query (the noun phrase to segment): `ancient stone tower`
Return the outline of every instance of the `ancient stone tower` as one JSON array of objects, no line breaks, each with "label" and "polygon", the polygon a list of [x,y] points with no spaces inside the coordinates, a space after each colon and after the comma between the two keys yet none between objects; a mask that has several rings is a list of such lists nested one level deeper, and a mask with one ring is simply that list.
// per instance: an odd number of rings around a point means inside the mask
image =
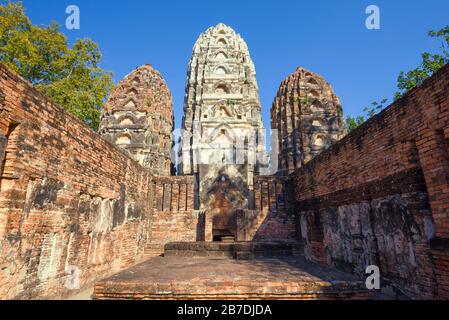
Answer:
[{"label": "ancient stone tower", "polygon": [[166,176],[171,175],[172,171],[171,151],[173,146],[172,137],[174,122],[172,106],[172,97],[161,74],[149,65],[145,65],[138,68],[122,80],[111,95],[104,107],[99,132],[107,140],[124,150],[134,159],[155,175]]},{"label": "ancient stone tower", "polygon": [[321,76],[299,67],[293,74],[283,81],[273,104],[271,112],[271,122],[273,130],[277,130],[278,136],[279,157],[278,166],[280,174],[289,174],[301,167],[331,145],[345,136],[347,131],[340,102],[330,85]]},{"label": "ancient stone tower", "polygon": [[180,151],[180,160],[179,171],[185,175],[195,175],[198,193],[197,206],[200,210],[206,210],[206,224],[209,218],[214,220],[212,232],[206,227],[206,238],[211,237],[211,233],[216,237],[233,235],[235,213],[240,209],[246,209],[251,206],[252,198],[253,178],[265,160],[265,142],[263,125],[260,114],[261,108],[255,69],[245,42],[234,30],[223,24],[218,24],[200,36],[194,47],[188,70],[183,123],[184,131]]}]

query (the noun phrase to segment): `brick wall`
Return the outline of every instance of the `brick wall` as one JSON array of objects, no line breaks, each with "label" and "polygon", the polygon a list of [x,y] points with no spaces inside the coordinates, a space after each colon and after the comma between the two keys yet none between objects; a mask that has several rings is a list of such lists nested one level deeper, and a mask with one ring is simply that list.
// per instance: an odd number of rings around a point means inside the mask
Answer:
[{"label": "brick wall", "polygon": [[242,211],[237,217],[237,239],[240,241],[257,241],[280,240],[294,240],[298,238],[296,231],[295,217],[291,209],[291,202],[287,201],[290,199],[286,186],[289,182],[284,178],[278,178],[274,176],[261,176],[255,178],[254,189],[254,200],[255,210]]},{"label": "brick wall", "polygon": [[[155,177],[151,185],[153,197],[153,218],[151,222],[151,246],[162,246],[169,242],[190,241],[204,241],[208,231],[206,217],[198,211],[194,210],[194,195],[195,189],[193,176],[184,176],[180,177]],[[295,217],[291,209],[291,203],[287,202],[290,198],[284,185],[289,182],[284,178],[279,178],[271,177],[256,177],[255,182],[254,194],[255,202],[255,210],[240,211],[237,217],[237,241],[246,241],[293,240],[298,238],[296,230]],[[210,228],[213,223],[209,223]]]},{"label": "brick wall", "polygon": [[194,180],[193,176],[185,176],[181,177],[156,177],[153,181],[151,185],[154,194],[153,207],[153,217],[151,227],[151,245],[163,245],[170,242],[201,240],[203,227],[201,224],[201,218],[198,213],[194,209]]},{"label": "brick wall", "polygon": [[449,155],[448,151],[449,125],[449,67],[448,65],[421,86],[411,92],[296,172],[293,176],[295,189],[297,221],[305,244],[306,255],[313,260],[345,270],[362,274],[367,265],[379,265],[384,279],[390,281],[411,297],[430,298],[449,298],[448,238],[449,234]]},{"label": "brick wall", "polygon": [[5,299],[59,298],[75,293],[77,273],[83,287],[110,273],[129,266],[141,260],[147,239],[151,213],[150,207],[151,199],[148,186],[152,178],[139,166],[76,119],[41,95],[26,82],[0,65],[0,157],[1,161],[0,200],[0,298]]}]

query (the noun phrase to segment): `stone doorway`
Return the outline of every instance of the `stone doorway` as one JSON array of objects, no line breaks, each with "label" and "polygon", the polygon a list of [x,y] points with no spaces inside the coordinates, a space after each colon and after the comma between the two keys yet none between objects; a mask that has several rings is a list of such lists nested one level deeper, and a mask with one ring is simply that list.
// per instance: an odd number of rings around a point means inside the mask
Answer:
[{"label": "stone doorway", "polygon": [[235,211],[231,204],[224,195],[216,195],[212,204],[205,213],[206,220],[205,222],[206,232],[206,236],[205,241],[210,242],[218,242],[229,241],[230,239],[235,240],[237,233],[237,221]]},{"label": "stone doorway", "polygon": [[232,207],[226,206],[220,208],[217,213],[213,216],[212,223],[212,233],[214,242],[220,242],[231,239],[235,239],[237,230],[236,215]]},{"label": "stone doorway", "polygon": [[247,207],[247,186],[243,179],[237,179],[233,180],[223,170],[218,175],[208,186],[208,193],[202,198],[206,200],[204,203],[205,223],[205,241],[210,242],[233,242],[237,237],[237,215],[242,209]]}]

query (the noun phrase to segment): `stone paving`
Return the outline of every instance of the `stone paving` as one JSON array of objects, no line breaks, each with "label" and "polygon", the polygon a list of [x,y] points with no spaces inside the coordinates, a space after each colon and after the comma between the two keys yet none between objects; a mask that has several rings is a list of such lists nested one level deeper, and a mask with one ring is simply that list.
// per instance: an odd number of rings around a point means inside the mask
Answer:
[{"label": "stone paving", "polygon": [[341,272],[325,268],[306,261],[302,256],[271,259],[241,260],[180,257],[154,257],[143,263],[96,284],[94,298],[99,300],[118,299],[180,299],[184,300],[199,299],[288,299],[300,300],[309,299],[367,299],[371,297],[362,280]]},{"label": "stone paving", "polygon": [[91,287],[87,289],[82,291],[77,294],[66,299],[64,300],[73,301],[83,301],[92,300],[92,297],[94,293],[94,289],[95,288]]}]

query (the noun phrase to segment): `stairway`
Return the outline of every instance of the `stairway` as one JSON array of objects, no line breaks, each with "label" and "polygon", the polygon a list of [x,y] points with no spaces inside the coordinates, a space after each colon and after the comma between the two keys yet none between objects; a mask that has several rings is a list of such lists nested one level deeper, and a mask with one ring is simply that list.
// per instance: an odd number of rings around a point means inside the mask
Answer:
[{"label": "stairway", "polygon": [[235,241],[235,237],[233,236],[226,236],[222,237],[222,242],[225,243],[234,243]]},{"label": "stairway", "polygon": [[234,237],[223,237],[221,242],[176,242],[165,244],[164,257],[189,257],[193,258],[200,257],[207,257],[216,259],[221,258],[226,258],[240,260],[252,260],[258,258],[269,258],[284,257],[303,256],[303,245],[301,242],[289,241],[265,242],[234,242]]},{"label": "stairway", "polygon": [[146,246],[144,251],[144,255],[148,257],[152,257],[163,256],[164,252],[164,245],[162,244],[157,244],[151,243]]}]

